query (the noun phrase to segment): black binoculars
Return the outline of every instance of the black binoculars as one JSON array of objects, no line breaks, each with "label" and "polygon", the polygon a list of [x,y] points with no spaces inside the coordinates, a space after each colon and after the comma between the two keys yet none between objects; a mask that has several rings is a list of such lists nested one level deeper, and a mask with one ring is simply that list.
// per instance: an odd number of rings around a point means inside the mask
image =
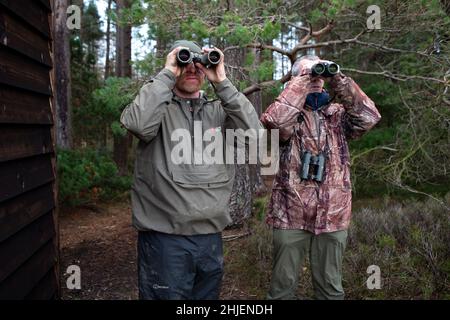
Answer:
[{"label": "black binoculars", "polygon": [[323,176],[325,165],[325,154],[321,153],[315,157],[310,151],[305,151],[302,156],[301,176],[301,180],[314,180],[318,182],[323,182]]},{"label": "black binoculars", "polygon": [[340,72],[340,66],[337,64],[333,62],[327,63],[329,62],[320,62],[316,64],[311,68],[311,72],[312,76],[332,77],[333,76]]},{"label": "black binoculars", "polygon": [[180,49],[177,54],[177,58],[178,64],[182,66],[187,65],[193,62],[196,63],[200,63],[206,67],[213,67],[219,64],[221,57],[219,51],[213,50],[203,54],[190,51],[189,49]]}]

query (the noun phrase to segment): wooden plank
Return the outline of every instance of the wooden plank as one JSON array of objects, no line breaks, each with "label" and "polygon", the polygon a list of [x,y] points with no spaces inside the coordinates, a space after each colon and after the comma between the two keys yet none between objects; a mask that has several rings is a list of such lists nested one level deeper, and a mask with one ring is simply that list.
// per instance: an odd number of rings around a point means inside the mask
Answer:
[{"label": "wooden plank", "polygon": [[50,101],[48,96],[35,93],[32,92],[11,87],[0,87],[0,123],[40,124],[53,124],[53,117],[50,105]]},{"label": "wooden plank", "polygon": [[42,36],[28,25],[8,14],[0,11],[0,44],[13,49],[18,52],[27,56],[34,60],[47,66],[51,67],[52,65],[48,44],[48,40]]},{"label": "wooden plank", "polygon": [[0,0],[0,10],[2,11],[6,10],[13,13],[23,21],[36,30],[41,33],[47,40],[50,36],[50,31],[48,19],[48,12],[40,3],[36,1],[22,0]]},{"label": "wooden plank", "polygon": [[[37,251],[46,243],[55,236],[55,230],[52,216],[52,212],[49,212],[31,224],[13,236],[0,243],[0,261],[3,261],[0,265],[0,283],[1,283],[27,261]],[[55,259],[55,254],[53,254],[51,259]],[[51,245],[54,251],[53,243]],[[42,277],[44,273],[39,276]]]},{"label": "wooden plank", "polygon": [[55,207],[55,203],[53,195],[53,184],[50,183],[36,189],[34,189],[24,194],[5,202],[0,203],[0,242],[5,240],[51,210]]},{"label": "wooden plank", "polygon": [[33,289],[39,282],[54,266],[56,253],[52,241],[50,240],[44,245],[29,259],[12,274],[10,276],[0,283],[0,299],[3,300],[5,299],[12,300],[22,299],[32,292]]},{"label": "wooden plank", "polygon": [[47,273],[24,299],[27,300],[46,300],[55,299],[56,294],[58,285],[58,277],[55,271],[55,268],[51,268],[49,272]]},{"label": "wooden plank", "polygon": [[39,156],[24,159],[7,162],[0,162],[0,181],[2,182],[0,185],[0,202],[1,202],[43,185],[54,180],[54,175],[51,160],[51,154]]},{"label": "wooden plank", "polygon": [[[57,254],[57,259],[54,270],[56,285],[56,291],[53,297],[55,299],[60,299],[62,296],[61,283],[60,278],[61,270],[60,263],[61,259],[60,255],[61,251],[60,244],[60,237],[59,214],[60,216],[58,201],[58,186],[59,180],[56,174],[55,182],[53,180],[53,197],[55,205],[56,205],[52,212],[56,235],[53,239],[54,247]],[[54,57],[55,49],[55,35],[55,14],[49,14],[49,24],[51,27],[51,34],[50,36],[51,40],[49,44],[49,48],[52,57]],[[56,88],[58,79],[56,79],[56,68],[53,68],[50,73],[50,79],[51,91],[56,93],[55,87]],[[54,153],[51,159],[53,172],[57,173],[57,161],[56,156]],[[57,141],[57,129],[55,124],[51,128],[52,141]],[[56,110],[56,94],[51,96],[50,101],[51,109]],[[56,123],[56,117],[55,110],[52,113],[52,123]],[[54,0],[50,1],[51,10],[53,11],[55,4]]]},{"label": "wooden plank", "polygon": [[4,125],[0,127],[0,135],[2,138],[0,141],[0,161],[7,161],[53,152],[53,146],[50,133],[50,126],[30,125],[17,125]]},{"label": "wooden plank", "polygon": [[50,126],[53,122],[49,99],[52,93],[50,86],[50,77],[51,61],[47,39],[51,39],[50,27],[51,17],[51,4],[49,0],[0,0],[0,137],[0,205],[0,299],[45,299],[57,296],[59,281],[57,276],[58,260],[57,232],[55,210],[54,189],[55,155],[51,153],[29,157],[37,152],[52,152],[52,135]]},{"label": "wooden plank", "polygon": [[48,95],[51,95],[49,68],[36,63],[28,58],[14,54],[13,51],[3,46],[0,46],[0,83]]}]

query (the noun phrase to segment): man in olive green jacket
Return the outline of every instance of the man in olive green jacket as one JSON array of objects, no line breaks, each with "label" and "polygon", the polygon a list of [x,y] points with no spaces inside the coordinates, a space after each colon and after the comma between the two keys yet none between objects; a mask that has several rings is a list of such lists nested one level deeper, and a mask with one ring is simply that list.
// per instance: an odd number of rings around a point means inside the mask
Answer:
[{"label": "man in olive green jacket", "polygon": [[[184,47],[197,54],[208,53],[211,49],[202,49],[193,42],[182,40],[174,43],[166,60],[165,68],[147,84],[143,86],[135,100],[122,113],[121,124],[139,139],[133,183],[131,192],[133,217],[133,225],[139,230],[138,253],[139,292],[142,299],[218,299],[223,271],[223,260],[221,232],[231,221],[228,211],[228,204],[234,180],[234,166],[223,162],[206,164],[201,158],[203,145],[202,133],[208,130],[224,134],[226,129],[258,129],[262,128],[254,108],[247,98],[237,90],[226,76],[222,52],[217,49],[221,56],[219,64],[213,68],[207,68],[198,62],[180,66],[176,59],[178,51]],[[174,152],[183,137],[179,132],[188,132],[187,137],[181,141],[191,150],[184,155],[185,162],[174,161]],[[206,77],[211,82],[219,99],[209,101],[200,89]],[[225,146],[225,137],[221,136]]]}]

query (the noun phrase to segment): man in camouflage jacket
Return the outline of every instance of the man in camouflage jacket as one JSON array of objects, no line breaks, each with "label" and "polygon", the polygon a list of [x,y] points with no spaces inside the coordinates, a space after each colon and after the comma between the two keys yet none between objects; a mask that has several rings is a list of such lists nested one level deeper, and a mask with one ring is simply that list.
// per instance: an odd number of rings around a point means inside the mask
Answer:
[{"label": "man in camouflage jacket", "polygon": [[[311,76],[311,67],[321,60],[315,56],[306,56],[297,60],[292,69],[293,77],[284,90],[261,117],[261,122],[269,129],[278,129],[280,136],[280,167],[274,181],[266,222],[274,228],[274,263],[271,283],[268,299],[289,299],[294,297],[298,282],[298,274],[308,253],[310,257],[313,283],[316,299],[344,299],[344,292],[342,286],[342,260],[351,214],[351,189],[349,151],[346,139],[357,138],[370,129],[379,121],[381,117],[373,102],[350,77],[339,73],[330,78],[331,100],[323,87],[325,78]],[[311,179],[301,179],[302,157],[307,150],[313,155],[324,154],[325,161],[322,182]],[[325,102],[318,103],[317,97],[322,100],[325,95]],[[315,92],[317,99],[310,99]],[[340,103],[330,102],[337,99]]]}]

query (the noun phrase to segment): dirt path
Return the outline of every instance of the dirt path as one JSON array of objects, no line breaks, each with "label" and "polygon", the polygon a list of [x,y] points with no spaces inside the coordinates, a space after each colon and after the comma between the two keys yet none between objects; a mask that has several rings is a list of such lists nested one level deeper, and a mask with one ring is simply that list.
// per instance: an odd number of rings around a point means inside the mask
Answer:
[{"label": "dirt path", "polygon": [[[137,299],[136,246],[137,233],[131,226],[131,212],[129,204],[100,205],[98,212],[82,208],[73,209],[63,212],[60,216],[61,277],[62,293],[62,299]],[[64,274],[68,266],[73,264],[78,265],[81,269],[81,290],[67,290],[66,285],[66,280],[68,276]]]},{"label": "dirt path", "polygon": [[[79,208],[63,211],[60,216],[61,277],[62,293],[62,299],[70,300],[75,299],[116,299],[125,300],[138,298],[137,283],[137,266],[136,249],[137,233],[131,225],[131,211],[129,203],[101,204],[96,211],[86,208]],[[225,273],[222,288],[221,299],[255,299],[255,296],[245,292],[237,286],[232,274]],[[70,265],[78,265],[81,269],[81,290],[69,290],[66,286],[68,275],[64,273]],[[229,250],[239,250],[239,239],[225,244]],[[225,231],[224,235],[243,233],[239,229]]]}]

